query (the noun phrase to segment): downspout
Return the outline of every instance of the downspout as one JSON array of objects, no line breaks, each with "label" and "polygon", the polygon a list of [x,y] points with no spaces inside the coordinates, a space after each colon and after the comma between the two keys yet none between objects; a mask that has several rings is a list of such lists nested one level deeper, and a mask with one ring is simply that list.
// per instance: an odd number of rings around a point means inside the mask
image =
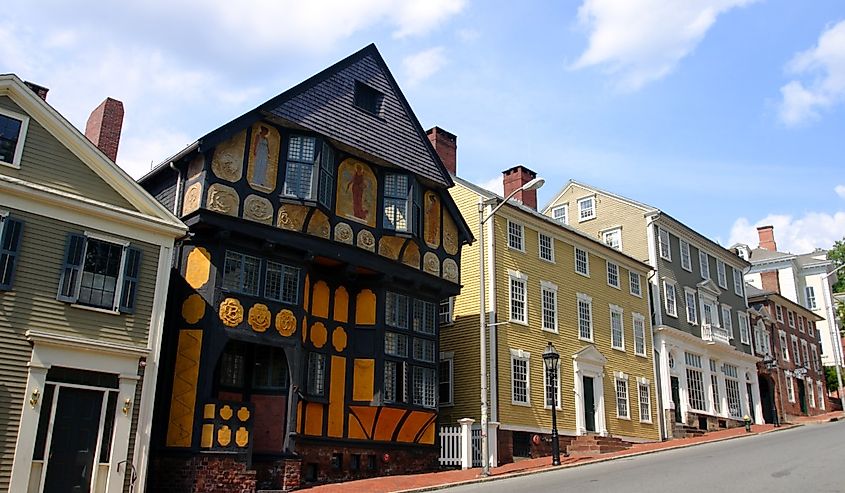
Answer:
[{"label": "downspout", "polygon": [[489,353],[490,375],[489,398],[491,406],[491,421],[498,422],[498,341],[497,308],[496,269],[495,260],[496,256],[495,225],[496,218],[492,217],[484,227],[488,228],[485,239],[487,243],[486,248],[487,264],[486,268],[490,275],[487,280],[488,284],[487,291],[489,298],[489,317],[488,321],[489,341]]},{"label": "downspout", "polygon": [[664,394],[663,389],[663,381],[660,377],[659,367],[660,363],[660,353],[655,344],[655,326],[662,325],[662,314],[660,308],[659,281],[659,264],[655,250],[656,246],[654,238],[654,222],[659,213],[655,213],[646,217],[647,223],[647,245],[649,256],[649,263],[652,267],[652,271],[648,277],[649,284],[652,288],[649,293],[649,300],[651,312],[650,323],[652,339],[651,343],[653,355],[653,363],[652,368],[655,382],[658,416],[658,425],[661,441],[669,439],[665,420],[665,415],[663,403]]},{"label": "downspout", "polygon": [[176,172],[177,176],[177,181],[173,207],[172,213],[178,217],[180,216],[179,211],[179,206],[181,193],[181,189],[183,185],[182,178],[182,174],[175,165],[173,161],[169,162],[169,166],[172,170]]}]

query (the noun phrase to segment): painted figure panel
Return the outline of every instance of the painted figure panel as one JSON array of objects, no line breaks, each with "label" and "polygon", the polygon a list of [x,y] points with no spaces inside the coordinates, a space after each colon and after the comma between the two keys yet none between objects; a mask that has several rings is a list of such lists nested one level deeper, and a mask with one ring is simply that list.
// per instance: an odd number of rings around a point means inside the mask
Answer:
[{"label": "painted figure panel", "polygon": [[276,187],[276,179],[278,172],[278,163],[280,144],[280,134],[273,126],[259,121],[252,126],[249,153],[249,160],[247,177],[251,187],[257,190],[269,193],[274,191]]},{"label": "painted figure panel", "polygon": [[365,224],[371,227],[375,227],[376,221],[376,210],[377,180],[371,168],[366,164],[352,158],[348,158],[341,163],[338,170],[338,177],[336,211],[339,216]]}]

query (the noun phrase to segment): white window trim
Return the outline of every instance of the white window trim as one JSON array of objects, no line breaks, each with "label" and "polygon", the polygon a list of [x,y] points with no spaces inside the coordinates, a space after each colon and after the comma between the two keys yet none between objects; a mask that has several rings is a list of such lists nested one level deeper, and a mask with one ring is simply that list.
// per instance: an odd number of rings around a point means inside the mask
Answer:
[{"label": "white window trim", "polygon": [[789,327],[794,329],[796,326],[795,320],[796,314],[795,312],[788,310],[787,311],[787,315],[788,323]]},{"label": "white window trim", "polygon": [[[612,304],[609,306],[610,312],[610,318],[611,340],[611,348],[622,351],[626,351],[625,339],[624,320],[624,312],[623,308],[617,305]],[[619,315],[621,338],[621,345],[614,345],[612,331],[613,333],[613,317],[614,313]]]},{"label": "white window trim", "polygon": [[[590,255],[589,251],[583,248],[577,247],[579,246],[574,246],[574,269],[576,273],[585,277],[590,277],[590,258],[589,260]],[[586,272],[580,272],[577,267],[577,254],[579,250],[585,252],[586,264]]]},{"label": "white window trim", "polygon": [[[664,310],[667,315],[678,319],[677,310],[678,305],[677,300],[677,287],[675,282],[667,279],[663,280],[664,287],[663,292]],[[672,286],[672,290],[674,294],[674,313],[669,311],[668,294],[668,286]]]},{"label": "white window trim", "polygon": [[[448,296],[449,313],[448,322],[439,323],[441,327],[445,326],[449,326],[454,324],[454,310],[455,296]],[[440,317],[440,304],[438,304],[438,322]]]},{"label": "white window trim", "polygon": [[[553,283],[545,281],[540,281],[541,291],[541,327],[543,331],[554,333],[559,333],[558,304],[558,286]],[[554,329],[549,329],[542,327],[544,323],[543,302],[543,294],[545,290],[553,293],[554,307]]]},{"label": "white window trim", "polygon": [[585,338],[581,336],[580,331],[580,313],[578,309],[577,302],[576,305],[576,319],[577,323],[578,335],[579,340],[590,342],[593,342],[595,333],[594,330],[593,319],[592,298],[584,293],[577,293],[577,300],[582,301],[588,304],[590,308],[589,329],[590,327],[590,338]]},{"label": "white window trim", "polygon": [[787,394],[788,402],[792,403],[796,403],[795,394],[796,394],[795,389],[795,384],[794,380],[792,376],[786,376],[786,382]]},{"label": "white window trim", "polygon": [[[670,262],[672,261],[671,248],[671,238],[668,230],[658,227],[658,253],[661,258]],[[662,243],[662,237],[664,233],[666,236],[666,243],[667,247],[666,250],[667,254],[665,255],[663,254],[663,250],[661,247]]]},{"label": "white window trim", "polygon": [[[702,250],[699,250],[699,266],[702,279],[711,279],[710,273],[709,258],[711,256]],[[706,275],[704,274],[706,270]]]},{"label": "white window trim", "polygon": [[[636,378],[637,388],[637,404],[639,419],[640,423],[653,423],[651,416],[652,411],[653,413],[652,407],[650,381],[645,378]],[[649,405],[649,414],[645,420],[641,414],[640,399],[640,386],[644,386],[646,390],[646,395],[648,399]]]},{"label": "white window trim", "polygon": [[722,324],[722,328],[723,328],[729,331],[729,339],[735,339],[734,331],[734,327],[732,315],[732,310],[731,306],[723,303],[720,307],[720,311]]},{"label": "white window trim", "polygon": [[[530,353],[520,350],[510,349],[511,359],[511,403],[514,405],[526,407],[531,407],[530,376],[531,378],[530,363]],[[514,398],[515,391],[514,380],[514,364],[512,363],[516,360],[522,360],[526,362],[526,402],[517,402]]]},{"label": "white window trim", "polygon": [[[717,273],[717,284],[723,289],[728,289],[727,280],[727,266],[724,261],[720,260],[721,259],[716,259]],[[719,270],[721,265],[721,271]]]},{"label": "white window trim", "polygon": [[[648,351],[648,342],[647,333],[648,333],[645,320],[645,316],[639,313],[633,313],[632,318],[632,333],[634,337],[633,345],[634,347],[634,352],[636,356],[647,357]],[[643,330],[643,351],[638,353],[636,346],[636,322],[641,322]]]},{"label": "white window trim", "polygon": [[[558,363],[557,373],[558,373],[556,381],[555,396],[555,408],[558,412],[562,410],[561,394],[560,392],[561,384],[561,367]],[[544,365],[543,370],[543,405],[544,409],[551,410],[551,406],[547,404],[546,397],[546,390],[548,386],[548,373]]]},{"label": "white window trim", "polygon": [[[508,270],[508,290],[509,294],[508,303],[508,320],[513,323],[524,325],[528,325],[528,275],[517,271]],[[524,320],[512,319],[512,310],[513,292],[511,280],[518,280],[523,282],[524,290],[524,306],[523,308]]]},{"label": "white window trim", "polygon": [[[628,375],[624,373],[616,371],[614,374],[614,399],[617,419],[621,419],[631,421],[631,394]],[[626,404],[627,416],[620,416],[618,412],[619,408],[618,401],[618,381],[624,381],[626,385]]]},{"label": "white window trim", "polygon": [[[642,277],[639,273],[629,270],[629,290],[630,294],[639,298],[642,298],[643,286],[642,281]],[[637,280],[638,278],[639,293],[635,293],[632,288],[633,285],[631,281],[636,275]]]},{"label": "white window trim", "polygon": [[779,305],[775,305],[776,319],[779,322],[784,322],[783,313],[783,308]]},{"label": "white window trim", "polygon": [[737,314],[738,318],[740,337],[740,342],[743,344],[751,344],[750,337],[750,332],[751,332],[748,314],[744,312],[738,311]]},{"label": "white window trim", "polygon": [[[815,290],[813,286],[805,286],[805,304],[808,309],[812,310],[816,310],[818,307],[818,303],[816,299]],[[814,303],[810,304],[810,299],[812,299]],[[812,290],[812,297],[809,295]]]},{"label": "white window trim", "polygon": [[22,154],[28,130],[28,125],[30,120],[30,116],[23,115],[15,112],[0,108],[0,115],[1,115],[21,121],[21,126],[19,132],[14,155],[11,163],[0,160],[0,165],[7,166],[16,169],[20,169]]},{"label": "white window trim", "polygon": [[[687,307],[686,312],[686,318],[688,323],[694,325],[698,325],[699,319],[698,306],[696,300],[696,291],[693,289],[684,286],[684,291],[685,295],[684,300]],[[689,307],[691,306],[694,311],[695,319],[690,319],[690,312]],[[689,300],[686,296],[691,295],[693,296],[693,301],[692,305],[690,305]]]},{"label": "white window trim", "polygon": [[[543,261],[551,263],[556,263],[555,258],[555,239],[553,236],[538,232],[538,258]],[[542,236],[549,238],[550,244],[550,254],[551,258],[547,259],[542,256],[541,237]]]},{"label": "white window trim", "polygon": [[611,234],[618,233],[619,244],[618,248],[616,247],[611,247],[621,251],[623,249],[622,232],[622,226],[614,226],[616,227],[609,228],[601,231],[601,237],[602,241],[605,245],[610,246],[607,242],[607,236]]},{"label": "white window trim", "polygon": [[[680,239],[680,250],[681,268],[689,272],[693,271],[691,259],[690,244],[686,240]],[[684,252],[686,255],[688,265],[684,265]]]},{"label": "white window trim", "polygon": [[[509,219],[507,221],[507,245],[509,249],[525,253],[526,249],[525,248],[526,243],[525,232],[525,228],[523,224]],[[521,248],[516,248],[511,245],[510,238],[511,225],[518,226],[520,230]]]},{"label": "white window trim", "polygon": [[[130,246],[131,242],[125,239],[103,234],[98,232],[84,231],[84,235],[86,238],[82,256],[83,262],[75,289],[75,301],[69,305],[74,308],[115,315],[121,315],[120,310],[120,301],[123,295],[124,279],[127,257],[127,248]],[[81,281],[84,271],[84,260],[87,256],[90,239],[98,241],[114,244],[122,248],[120,264],[118,277],[116,281],[115,295],[112,308],[98,307],[78,303],[79,294],[81,289]]]},{"label": "white window trim", "polygon": [[[441,352],[439,360],[441,363],[449,360],[449,370],[450,374],[449,381],[449,402],[438,402],[438,406],[450,407],[454,406],[454,387],[455,389],[454,380],[454,352]],[[438,379],[438,400],[439,398],[439,385],[440,383]]]},{"label": "white window trim", "polygon": [[[578,222],[584,222],[590,220],[595,219],[597,215],[597,201],[595,195],[590,195],[577,199],[577,204]],[[590,216],[582,218],[581,213],[582,203],[588,200],[592,200],[592,213]]]},{"label": "white window trim", "polygon": [[[621,290],[621,269],[618,263],[610,262],[611,261],[606,261],[606,277],[607,285],[616,289]],[[610,266],[613,265],[616,267],[616,276],[617,284],[615,285],[610,283]]]},{"label": "white window trim", "polygon": [[785,331],[783,330],[779,330],[779,341],[781,348],[781,353],[780,355],[783,360],[787,362],[791,361],[789,354],[789,346],[790,342]]},{"label": "white window trim", "polygon": [[732,267],[732,270],[734,278],[734,291],[737,296],[743,296],[743,289],[744,279],[740,270],[735,267]]},{"label": "white window trim", "polygon": [[[567,225],[569,224],[569,218],[568,207],[569,203],[568,202],[556,206],[552,208],[552,219]],[[563,217],[562,215],[563,220],[561,222],[561,218],[555,218],[554,212],[558,210],[563,210],[564,212]]]}]

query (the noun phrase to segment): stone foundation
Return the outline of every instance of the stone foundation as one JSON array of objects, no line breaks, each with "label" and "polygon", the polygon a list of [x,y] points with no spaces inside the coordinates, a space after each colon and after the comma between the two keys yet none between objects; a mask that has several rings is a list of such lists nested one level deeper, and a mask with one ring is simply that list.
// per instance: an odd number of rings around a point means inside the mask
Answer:
[{"label": "stone foundation", "polygon": [[302,440],[297,445],[297,451],[302,463],[301,476],[303,485],[337,482],[396,474],[409,474],[433,471],[439,469],[439,448],[432,446],[401,446],[393,445],[363,447],[344,444],[327,444]]},{"label": "stone foundation", "polygon": [[256,489],[256,482],[255,471],[248,470],[245,462],[229,455],[218,455],[205,454],[201,455],[179,457],[173,456],[152,458],[147,491],[159,493],[254,493]]}]

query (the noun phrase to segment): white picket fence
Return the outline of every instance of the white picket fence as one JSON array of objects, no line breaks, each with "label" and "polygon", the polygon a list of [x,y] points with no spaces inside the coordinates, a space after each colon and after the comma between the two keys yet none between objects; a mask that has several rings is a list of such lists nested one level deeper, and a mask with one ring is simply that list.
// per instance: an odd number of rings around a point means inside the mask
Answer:
[{"label": "white picket fence", "polygon": [[[442,466],[462,466],[462,435],[460,426],[441,426],[439,432],[441,451],[439,461]],[[471,430],[472,467],[481,467],[481,429],[480,425],[473,425]]]}]

